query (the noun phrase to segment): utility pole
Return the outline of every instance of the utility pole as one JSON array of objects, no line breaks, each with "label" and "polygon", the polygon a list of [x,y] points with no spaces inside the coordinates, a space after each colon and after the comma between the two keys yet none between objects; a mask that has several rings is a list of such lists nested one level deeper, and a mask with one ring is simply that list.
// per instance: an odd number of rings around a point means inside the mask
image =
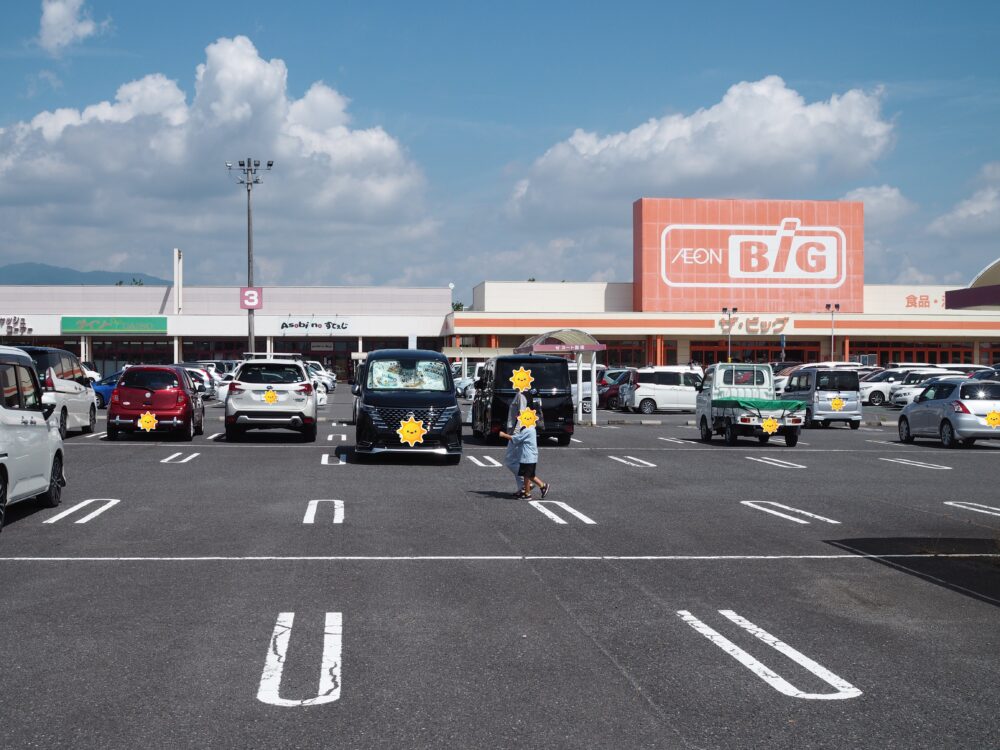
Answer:
[{"label": "utility pole", "polygon": [[727,307],[723,307],[721,312],[727,316],[727,362],[732,362],[731,352],[732,324],[732,315],[738,314],[738,308],[734,306],[731,310]]},{"label": "utility pole", "polygon": [[[239,175],[236,183],[246,185],[247,201],[247,241],[248,287],[254,287],[253,236],[252,209],[252,185],[263,183],[258,174],[261,162],[248,156],[246,160],[239,160],[236,169]],[[248,352],[255,352],[254,309],[248,309]],[[275,163],[269,159],[266,163],[266,171],[270,171]],[[226,167],[231,173],[234,169],[234,165],[230,162],[226,162]]]},{"label": "utility pole", "polygon": [[831,316],[831,354],[830,352],[831,361],[835,361],[835,314],[840,311],[840,303],[827,303],[825,306],[827,311],[829,311]]}]

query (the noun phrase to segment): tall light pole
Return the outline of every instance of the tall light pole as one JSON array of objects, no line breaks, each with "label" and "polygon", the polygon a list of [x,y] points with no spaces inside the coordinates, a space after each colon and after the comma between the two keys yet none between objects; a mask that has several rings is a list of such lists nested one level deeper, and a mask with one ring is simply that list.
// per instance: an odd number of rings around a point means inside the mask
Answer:
[{"label": "tall light pole", "polygon": [[727,307],[723,307],[721,312],[727,316],[727,362],[732,362],[731,353],[731,347],[732,315],[738,313],[738,308],[734,306],[731,310]]},{"label": "tall light pole", "polygon": [[[247,160],[238,160],[238,167],[234,167],[233,163],[226,162],[227,169],[231,172],[235,169],[239,175],[236,183],[246,185],[247,201],[247,248],[248,270],[248,287],[254,287],[252,204],[251,199],[253,185],[262,183],[262,179],[257,174],[261,164],[260,160],[254,160],[247,156]],[[255,352],[254,309],[248,309],[248,352]],[[274,162],[269,159],[266,163],[266,171],[272,170]]]},{"label": "tall light pole", "polygon": [[831,354],[830,352],[831,361],[833,361],[835,356],[835,314],[840,311],[840,303],[828,303],[824,306],[829,313],[830,311],[831,319]]}]

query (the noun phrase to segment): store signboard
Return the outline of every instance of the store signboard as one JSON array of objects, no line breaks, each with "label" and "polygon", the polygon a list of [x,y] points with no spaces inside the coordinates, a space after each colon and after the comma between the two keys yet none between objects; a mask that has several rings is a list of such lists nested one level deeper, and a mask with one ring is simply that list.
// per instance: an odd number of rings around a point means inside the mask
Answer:
[{"label": "store signboard", "polygon": [[328,319],[322,318],[290,318],[281,320],[279,327],[279,334],[289,336],[296,335],[300,336],[321,335],[338,335],[347,333],[350,329],[350,320],[345,318]]},{"label": "store signboard", "polygon": [[863,312],[863,203],[857,202],[681,199],[640,199],[634,203],[634,309],[645,312],[716,312],[727,306],[755,312],[819,312],[829,303],[839,303],[843,312]]},{"label": "store signboard", "polygon": [[167,334],[167,318],[163,316],[146,316],[142,317],[130,316],[62,316],[61,321],[61,333],[66,334]]},{"label": "store signboard", "polygon": [[7,336],[30,335],[34,333],[34,328],[30,321],[23,316],[7,315],[0,315],[0,335],[6,334]]}]

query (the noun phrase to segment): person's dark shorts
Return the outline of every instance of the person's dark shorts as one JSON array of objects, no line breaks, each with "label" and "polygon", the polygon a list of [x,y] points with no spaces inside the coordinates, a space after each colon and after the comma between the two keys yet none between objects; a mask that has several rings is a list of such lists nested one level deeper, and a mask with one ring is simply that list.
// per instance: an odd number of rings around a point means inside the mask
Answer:
[{"label": "person's dark shorts", "polygon": [[537,464],[533,463],[528,464],[526,463],[520,463],[518,471],[518,476],[534,478]]}]

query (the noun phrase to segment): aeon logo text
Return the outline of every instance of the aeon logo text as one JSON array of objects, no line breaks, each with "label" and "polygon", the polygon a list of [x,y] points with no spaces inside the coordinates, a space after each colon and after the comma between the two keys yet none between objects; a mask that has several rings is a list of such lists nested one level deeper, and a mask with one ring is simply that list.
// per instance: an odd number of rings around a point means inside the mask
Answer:
[{"label": "aeon logo text", "polygon": [[829,288],[842,286],[846,278],[846,236],[839,227],[804,227],[798,218],[784,218],[778,226],[690,225],[671,224],[661,233],[661,277],[667,285],[677,287],[811,287]]}]

